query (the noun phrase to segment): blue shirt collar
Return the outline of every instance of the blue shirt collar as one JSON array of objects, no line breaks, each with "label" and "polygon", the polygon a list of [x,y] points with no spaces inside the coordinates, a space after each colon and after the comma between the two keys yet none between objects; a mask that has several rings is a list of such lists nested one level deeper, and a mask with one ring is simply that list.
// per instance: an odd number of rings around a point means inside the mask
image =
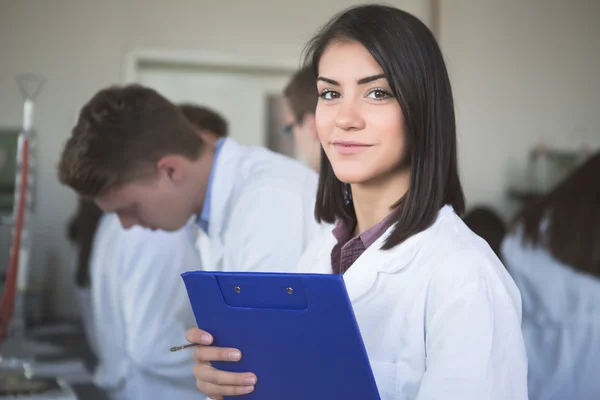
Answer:
[{"label": "blue shirt collar", "polygon": [[212,163],[207,186],[205,196],[203,207],[200,215],[197,221],[200,228],[208,235],[209,222],[211,209],[211,201],[212,189],[215,171],[218,158],[223,145],[225,141],[225,138],[220,138],[217,142],[215,146],[215,151]]}]

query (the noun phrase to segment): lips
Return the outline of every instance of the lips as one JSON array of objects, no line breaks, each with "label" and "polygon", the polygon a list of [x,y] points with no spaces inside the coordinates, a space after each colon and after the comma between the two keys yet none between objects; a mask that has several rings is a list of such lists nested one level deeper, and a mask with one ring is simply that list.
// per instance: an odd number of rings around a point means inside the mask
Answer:
[{"label": "lips", "polygon": [[353,155],[361,152],[373,146],[372,145],[360,142],[352,141],[343,141],[340,140],[332,142],[334,148],[339,154],[346,155]]}]

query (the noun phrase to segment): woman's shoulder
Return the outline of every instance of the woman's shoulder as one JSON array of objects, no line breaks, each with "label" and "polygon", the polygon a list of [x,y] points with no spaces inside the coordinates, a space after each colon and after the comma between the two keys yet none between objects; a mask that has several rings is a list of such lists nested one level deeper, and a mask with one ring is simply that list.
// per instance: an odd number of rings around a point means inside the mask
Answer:
[{"label": "woman's shoulder", "polygon": [[430,229],[431,231],[423,245],[429,255],[434,258],[446,260],[445,265],[451,260],[466,266],[462,269],[470,270],[469,265],[478,270],[484,265],[502,266],[500,261],[486,241],[470,230],[458,215],[450,207],[446,207],[440,211],[440,214]]},{"label": "woman's shoulder", "polygon": [[441,213],[433,227],[433,233],[424,244],[421,254],[420,266],[432,270],[430,275],[432,289],[438,288],[449,296],[457,295],[465,288],[471,286],[485,286],[490,296],[494,297],[496,301],[515,308],[520,316],[521,297],[513,279],[487,242],[471,231],[457,214],[452,211]]}]

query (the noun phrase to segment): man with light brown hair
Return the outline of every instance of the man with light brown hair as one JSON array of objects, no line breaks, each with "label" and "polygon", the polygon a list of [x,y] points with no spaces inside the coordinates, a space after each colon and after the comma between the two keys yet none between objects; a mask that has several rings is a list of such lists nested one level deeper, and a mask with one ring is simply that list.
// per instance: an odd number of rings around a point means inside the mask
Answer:
[{"label": "man with light brown hair", "polygon": [[103,211],[116,213],[125,228],[138,225],[153,229],[173,231],[182,228],[194,214],[203,239],[200,251],[206,269],[232,270],[281,271],[293,269],[305,247],[319,228],[313,215],[317,182],[316,174],[296,161],[263,148],[245,147],[230,138],[221,138],[215,147],[206,144],[180,109],[154,90],[137,85],[111,87],[100,91],[84,106],[61,157],[59,172],[61,182],[72,188],[82,197],[93,199]]}]

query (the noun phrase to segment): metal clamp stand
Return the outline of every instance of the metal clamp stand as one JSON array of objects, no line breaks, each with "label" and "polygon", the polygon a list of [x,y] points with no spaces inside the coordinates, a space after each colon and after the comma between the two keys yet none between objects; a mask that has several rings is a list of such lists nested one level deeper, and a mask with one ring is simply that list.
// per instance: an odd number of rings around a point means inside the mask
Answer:
[{"label": "metal clamp stand", "polygon": [[[34,350],[36,342],[26,338],[26,316],[25,299],[29,289],[31,242],[29,219],[33,207],[34,161],[34,144],[33,117],[34,101],[41,93],[45,80],[41,77],[31,74],[17,76],[17,82],[24,100],[23,131],[19,134],[14,208],[12,218],[13,236],[6,281],[0,300],[0,383],[4,386],[10,386],[11,381],[19,380],[24,386],[33,384],[32,378],[35,374],[35,355]],[[53,399],[76,399],[70,388],[58,380],[58,388],[54,389]],[[29,394],[18,397],[25,399],[50,399],[40,391],[39,395]],[[24,389],[14,389],[18,392]]]},{"label": "metal clamp stand", "polygon": [[15,197],[12,221],[13,229],[13,236],[7,277],[0,304],[0,339],[2,346],[1,356],[6,358],[9,354],[25,361],[34,358],[25,341],[25,297],[28,290],[30,264],[29,260],[31,252],[31,241],[29,225],[29,218],[32,210],[33,200],[34,169],[35,165],[33,154],[34,147],[33,114],[34,101],[42,91],[44,79],[35,75],[18,75],[17,80],[24,102],[23,129],[18,138],[18,149],[15,185]]}]

